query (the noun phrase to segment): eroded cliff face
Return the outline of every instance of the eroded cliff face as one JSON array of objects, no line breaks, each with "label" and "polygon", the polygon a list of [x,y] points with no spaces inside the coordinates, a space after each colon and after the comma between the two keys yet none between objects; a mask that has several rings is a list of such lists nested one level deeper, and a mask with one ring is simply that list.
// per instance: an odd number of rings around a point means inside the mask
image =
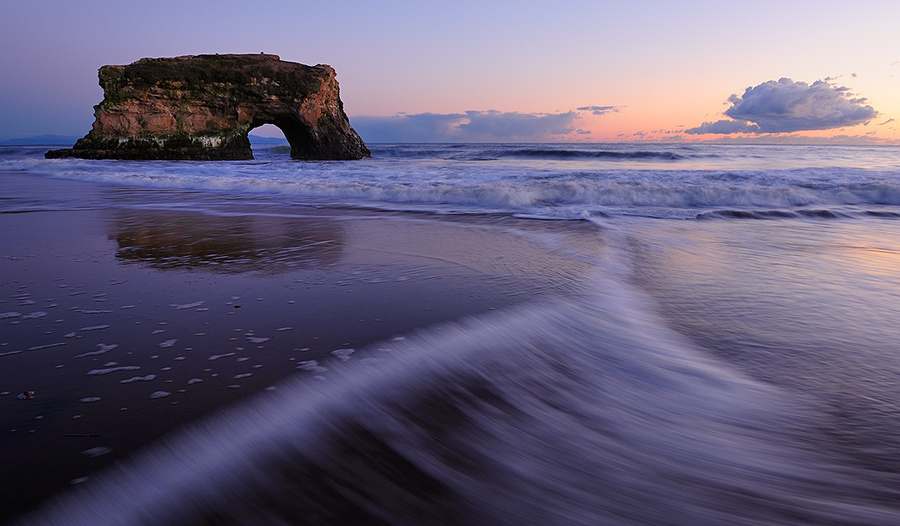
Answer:
[{"label": "eroded cliff face", "polygon": [[70,149],[47,152],[47,157],[73,157],[97,159],[157,159],[230,160],[253,159],[247,132],[263,124],[274,124],[282,130],[290,144],[292,158],[311,160],[341,160],[368,157],[371,153],[350,125],[341,103],[335,70],[327,65],[308,66],[280,60],[277,55],[205,55],[150,59],[146,58],[126,66],[114,65],[100,67],[99,78],[105,99],[95,107],[95,121],[91,131]]}]

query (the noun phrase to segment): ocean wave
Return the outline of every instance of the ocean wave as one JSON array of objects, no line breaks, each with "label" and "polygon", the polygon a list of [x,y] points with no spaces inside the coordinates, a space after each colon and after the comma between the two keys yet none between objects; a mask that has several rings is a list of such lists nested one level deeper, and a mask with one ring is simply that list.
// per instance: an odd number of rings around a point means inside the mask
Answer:
[{"label": "ocean wave", "polygon": [[900,206],[900,184],[886,182],[845,184],[839,181],[816,185],[796,184],[750,175],[739,185],[728,179],[707,178],[697,173],[672,173],[665,177],[649,177],[645,174],[607,174],[604,178],[581,174],[566,174],[537,177],[526,176],[502,177],[489,173],[429,177],[421,175],[324,173],[316,170],[281,173],[267,171],[265,166],[246,165],[237,170],[208,172],[203,167],[180,167],[176,170],[107,171],[75,171],[57,172],[60,177],[147,188],[207,190],[229,194],[232,198],[273,199],[300,199],[309,204],[329,204],[427,212],[532,214],[550,218],[575,219],[585,212],[612,215],[643,215],[653,217],[708,217],[725,214],[720,209],[733,210],[735,216],[753,212],[773,219],[777,214],[806,216],[811,208],[836,211],[842,207]]},{"label": "ocean wave", "polygon": [[389,159],[422,159],[426,158],[462,161],[492,161],[506,159],[527,159],[554,161],[604,160],[609,161],[659,161],[666,162],[697,158],[718,158],[718,154],[696,150],[689,147],[680,147],[676,152],[669,148],[662,148],[650,146],[641,149],[628,146],[623,147],[615,145],[530,145],[488,144],[378,144],[371,147],[373,157]]},{"label": "ocean wave", "polygon": [[[757,163],[749,158],[775,152],[769,164],[790,166],[796,159],[778,162],[783,150],[680,147],[622,147],[533,145],[376,145],[373,159],[349,162],[298,162],[275,158],[237,162],[146,162],[53,160],[25,157],[0,158],[0,170],[13,170],[56,178],[151,189],[204,190],[231,198],[285,200],[314,205],[331,205],[444,213],[500,213],[575,220],[583,213],[674,218],[715,217],[728,215],[723,210],[772,218],[779,214],[804,218],[809,210],[823,210],[855,217],[869,210],[900,205],[900,167],[875,169],[842,165],[831,166],[815,165],[799,168],[748,169]],[[544,163],[544,156],[562,158],[606,155],[631,159],[622,163]],[[640,157],[656,158],[665,162],[639,164]],[[889,166],[888,158],[874,157],[878,165]],[[842,159],[829,149],[833,162]],[[804,159],[813,156],[803,149]]]},{"label": "ocean wave", "polygon": [[654,160],[675,161],[687,158],[690,156],[669,151],[629,150],[624,151],[606,150],[599,150],[549,149],[521,149],[505,153],[504,156],[547,159],[602,159],[625,160]]},{"label": "ocean wave", "polygon": [[698,220],[721,219],[750,219],[763,220],[804,218],[821,219],[827,219],[848,218],[862,216],[868,216],[889,218],[900,217],[900,214],[888,213],[882,213],[875,211],[857,211],[853,212],[818,209],[800,209],[795,211],[779,210],[718,210],[700,213],[695,216]]},{"label": "ocean wave", "polygon": [[355,354],[350,361],[331,364],[318,382],[298,380],[213,418],[151,448],[129,464],[90,482],[25,519],[25,523],[56,524],[340,523],[640,524],[691,523],[763,524],[792,522],[878,524],[897,523],[896,491],[875,485],[827,454],[829,444],[809,444],[807,433],[819,424],[816,410],[788,393],[741,377],[708,358],[654,317],[642,297],[622,283],[600,279],[596,295],[525,306],[430,329]]}]

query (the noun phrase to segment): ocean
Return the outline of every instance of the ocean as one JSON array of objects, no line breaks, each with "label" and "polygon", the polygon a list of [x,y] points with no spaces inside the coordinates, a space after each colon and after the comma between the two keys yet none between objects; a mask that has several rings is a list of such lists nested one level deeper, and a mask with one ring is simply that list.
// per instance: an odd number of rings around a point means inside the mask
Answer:
[{"label": "ocean", "polygon": [[[334,278],[301,314],[268,307],[254,322],[268,328],[233,329],[260,347],[259,371],[279,369],[250,395],[196,411],[145,444],[134,441],[115,461],[23,511],[25,524],[900,524],[900,147],[616,143],[620,144],[371,144],[372,158],[347,162],[292,162],[282,147],[255,150],[256,160],[235,162],[125,162],[42,158],[46,147],[0,146],[0,215],[17,228],[1,235],[6,268],[25,270],[32,256],[16,245],[58,219],[100,214],[103,226],[89,250],[105,270],[96,280],[127,272],[134,289],[105,314],[95,308],[96,326],[52,311],[51,289],[9,274],[0,298],[0,369],[48,360],[46,366],[73,373],[60,382],[92,383],[94,370],[116,369],[126,388],[142,390],[140,404],[175,392],[147,376],[149,357],[102,363],[117,351],[107,347],[148,338],[122,312],[167,308],[187,334],[212,334],[236,310],[243,316],[256,300],[276,296],[285,303]],[[335,301],[348,285],[367,291],[365,312],[395,325],[350,347],[359,299]],[[31,401],[15,400],[20,385],[1,385],[0,407],[11,408],[0,443],[19,444]],[[297,360],[306,335],[296,320],[318,316],[308,330],[329,326],[335,342]],[[229,353],[249,352],[193,344],[181,355],[206,354],[175,383],[194,380],[211,361]],[[165,289],[173,299],[141,298],[167,276],[179,276],[195,296]],[[229,304],[204,333],[195,328],[213,312],[196,312]],[[110,354],[76,371],[86,352]]]}]

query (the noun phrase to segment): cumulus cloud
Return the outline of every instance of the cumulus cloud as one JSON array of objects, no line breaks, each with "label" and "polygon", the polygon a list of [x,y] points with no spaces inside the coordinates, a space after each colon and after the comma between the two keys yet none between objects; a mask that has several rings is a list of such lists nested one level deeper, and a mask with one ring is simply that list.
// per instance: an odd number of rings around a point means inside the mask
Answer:
[{"label": "cumulus cloud", "polygon": [[879,114],[870,106],[866,104],[866,98],[854,98],[849,93],[849,88],[836,86],[826,81],[817,81],[810,85],[804,82],[796,82],[788,78],[783,78],[777,81],[768,81],[754,87],[748,87],[742,96],[732,95],[728,100],[732,105],[723,113],[732,119],[704,123],[697,127],[686,130],[686,133],[696,134],[713,133],[719,134],[742,133],[786,133],[808,130],[825,130],[867,123]]},{"label": "cumulus cloud", "polygon": [[374,143],[383,142],[524,142],[547,141],[576,131],[575,121],[579,118],[579,113],[575,110],[561,113],[525,113],[490,111],[468,111],[464,113],[439,114],[435,113],[401,114],[386,117],[376,116],[359,116],[351,118],[352,125],[365,141]]}]

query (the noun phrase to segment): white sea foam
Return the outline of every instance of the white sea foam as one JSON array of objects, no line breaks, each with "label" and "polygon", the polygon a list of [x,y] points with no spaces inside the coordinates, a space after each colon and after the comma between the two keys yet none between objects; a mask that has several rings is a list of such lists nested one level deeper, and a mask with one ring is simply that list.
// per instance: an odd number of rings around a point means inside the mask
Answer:
[{"label": "white sea foam", "polygon": [[118,348],[118,344],[105,344],[101,343],[97,345],[100,348],[96,351],[92,351],[80,354],[75,356],[74,358],[82,358],[92,356],[96,356],[104,354],[114,349]]},{"label": "white sea foam", "polygon": [[57,342],[54,343],[42,345],[30,347],[26,350],[30,351],[34,351],[47,349],[66,345],[66,342]]},{"label": "white sea foam", "polygon": [[138,366],[119,366],[117,367],[102,368],[100,369],[94,369],[88,372],[87,375],[104,375],[116,372],[123,371],[127,371],[138,370],[141,368]]},{"label": "white sea foam", "polygon": [[198,301],[193,303],[181,304],[170,304],[169,306],[174,308],[177,310],[182,310],[193,309],[202,306],[206,301]]},{"label": "white sea foam", "polygon": [[106,329],[110,327],[110,325],[106,324],[101,324],[103,325],[99,325],[84,327],[78,330],[87,332],[89,331],[93,331]]},{"label": "white sea foam", "polygon": [[326,367],[320,366],[318,360],[308,360],[304,361],[298,362],[297,369],[307,371],[311,371],[316,373],[320,373],[324,372],[328,370]]},{"label": "white sea foam", "polygon": [[355,352],[355,349],[349,348],[343,349],[338,349],[331,352],[330,354],[338,358],[342,361],[346,361],[350,359],[351,355]]},{"label": "white sea foam", "polygon": [[119,381],[120,384],[125,384],[137,382],[142,381],[151,381],[156,378],[156,374],[149,374],[145,376],[136,376],[131,378],[125,379]]}]

